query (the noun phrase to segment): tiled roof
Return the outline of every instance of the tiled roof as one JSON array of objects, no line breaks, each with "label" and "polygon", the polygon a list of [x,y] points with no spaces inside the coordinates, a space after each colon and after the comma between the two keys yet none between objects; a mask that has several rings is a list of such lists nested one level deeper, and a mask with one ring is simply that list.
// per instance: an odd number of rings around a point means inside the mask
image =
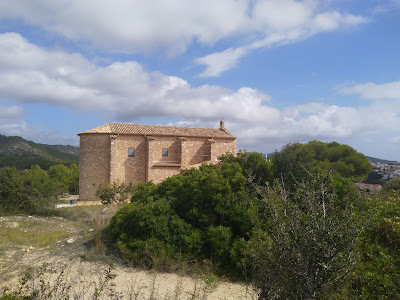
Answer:
[{"label": "tiled roof", "polygon": [[149,125],[134,124],[118,123],[109,123],[90,130],[79,133],[78,135],[85,134],[103,133],[112,134],[132,134],[136,135],[163,136],[201,137],[205,137],[234,138],[231,134],[223,130],[219,129],[204,128],[182,127],[169,126]]}]

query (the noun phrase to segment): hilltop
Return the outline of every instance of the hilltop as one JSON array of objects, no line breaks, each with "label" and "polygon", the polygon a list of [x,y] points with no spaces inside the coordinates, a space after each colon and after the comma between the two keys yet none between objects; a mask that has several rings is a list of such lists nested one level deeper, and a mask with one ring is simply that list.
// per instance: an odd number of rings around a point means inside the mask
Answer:
[{"label": "hilltop", "polygon": [[393,161],[381,159],[368,156],[365,157],[371,162],[374,163],[389,164],[396,165],[400,165],[400,163],[397,161]]},{"label": "hilltop", "polygon": [[67,145],[53,145],[41,144],[30,141],[18,136],[8,136],[0,135],[0,167],[10,166],[14,166],[19,169],[25,169],[30,168],[31,165],[38,164],[41,168],[46,169],[55,164],[64,164],[79,163],[79,147]]}]

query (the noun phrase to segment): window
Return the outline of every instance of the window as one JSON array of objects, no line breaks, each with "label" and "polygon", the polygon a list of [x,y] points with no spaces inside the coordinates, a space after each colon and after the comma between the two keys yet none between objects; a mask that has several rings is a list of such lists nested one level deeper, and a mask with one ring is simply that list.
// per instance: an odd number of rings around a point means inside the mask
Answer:
[{"label": "window", "polygon": [[163,148],[162,151],[162,156],[168,156],[168,148]]},{"label": "window", "polygon": [[133,148],[128,148],[128,156],[133,157],[135,152],[135,149]]}]

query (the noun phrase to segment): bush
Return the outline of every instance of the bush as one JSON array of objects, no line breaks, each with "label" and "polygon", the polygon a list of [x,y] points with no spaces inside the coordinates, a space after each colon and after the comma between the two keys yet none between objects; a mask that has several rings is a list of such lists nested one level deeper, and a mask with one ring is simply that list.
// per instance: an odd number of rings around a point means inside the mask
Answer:
[{"label": "bush", "polygon": [[[249,248],[251,255],[254,274],[253,279],[255,284],[261,291],[259,299],[320,299],[323,295],[327,296],[329,291],[337,287],[342,283],[345,276],[352,268],[356,261],[356,242],[362,228],[361,199],[354,199],[355,194],[351,182],[347,181],[347,189],[343,188],[344,182],[337,184],[337,177],[323,173],[318,173],[305,183],[298,184],[296,192],[288,193],[283,185],[279,184],[260,190],[262,201],[266,206],[266,211],[255,215],[255,225]],[[338,188],[342,194],[338,193]]]},{"label": "bush", "polygon": [[367,213],[371,218],[370,223],[359,241],[359,261],[347,285],[345,296],[357,299],[400,299],[400,194],[398,193],[392,196],[381,198],[370,198],[368,202],[368,209]]},{"label": "bush", "polygon": [[116,243],[126,259],[138,263],[143,263],[149,266],[154,265],[155,257],[163,257],[166,261],[184,256],[186,260],[201,259],[208,259],[216,262],[220,269],[237,272],[244,260],[243,253],[231,253],[234,246],[236,250],[240,249],[241,240],[247,241],[252,227],[249,211],[253,204],[252,197],[246,188],[247,180],[238,164],[225,162],[218,166],[212,165],[206,165],[169,178],[157,185],[149,183],[140,184],[133,189],[132,193],[131,204],[124,205],[111,222],[108,230],[112,241]]},{"label": "bush", "polygon": [[113,203],[118,205],[118,207],[122,207],[120,206],[127,201],[131,192],[133,188],[133,186],[131,183],[127,184],[123,183],[114,182],[110,184],[102,185],[100,184],[96,192],[96,196],[100,198],[103,205],[108,205]]},{"label": "bush", "polygon": [[386,182],[383,186],[382,190],[386,192],[397,191],[399,191],[400,189],[400,178],[394,178]]},{"label": "bush", "polygon": [[52,207],[58,194],[68,191],[76,191],[79,181],[79,168],[75,163],[70,166],[58,165],[52,166],[48,172],[47,172],[37,165],[33,165],[29,170],[20,171],[13,167],[8,167],[0,168],[0,209],[4,211],[24,212],[31,213],[46,214],[52,212]]}]

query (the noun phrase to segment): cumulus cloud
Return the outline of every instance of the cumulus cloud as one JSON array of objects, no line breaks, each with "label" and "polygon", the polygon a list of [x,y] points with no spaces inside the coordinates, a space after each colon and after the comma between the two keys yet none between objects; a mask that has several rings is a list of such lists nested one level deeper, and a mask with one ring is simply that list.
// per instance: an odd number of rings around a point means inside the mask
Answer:
[{"label": "cumulus cloud", "polygon": [[50,131],[48,130],[44,130],[41,126],[29,124],[24,120],[20,119],[27,113],[22,107],[18,106],[10,106],[0,105],[0,134],[11,136],[20,136],[26,139],[41,143],[54,144],[63,144],[78,145],[78,138],[75,136],[66,136],[55,130]]},{"label": "cumulus cloud", "polygon": [[[400,107],[395,107],[390,103],[373,103],[359,108],[313,103],[277,109],[270,96],[255,89],[243,87],[235,91],[218,86],[205,85],[194,88],[182,78],[145,70],[137,61],[115,62],[107,66],[97,66],[80,55],[56,50],[47,50],[32,44],[16,33],[0,34],[0,99],[20,103],[37,103],[70,108],[82,112],[96,112],[105,113],[116,121],[137,122],[141,119],[152,117],[173,121],[173,125],[216,127],[221,117],[225,118],[227,127],[238,139],[241,147],[257,147],[259,151],[264,147],[295,141],[306,141],[312,139],[340,139],[379,133],[387,129],[398,132]],[[13,135],[19,135],[39,141],[62,141],[61,135],[56,132],[49,132],[37,127],[31,126],[21,119],[25,111],[19,106],[2,106],[0,116],[0,131]],[[6,115],[13,116],[12,120],[4,121]],[[76,138],[66,137],[66,141],[76,141]]]},{"label": "cumulus cloud", "polygon": [[234,120],[262,120],[267,116],[272,120],[277,113],[276,109],[262,105],[270,97],[252,88],[242,88],[237,91],[233,91],[217,86],[209,86],[191,87],[188,82],[180,78],[163,74],[159,72],[146,72],[139,63],[131,61],[127,62],[115,62],[105,67],[98,67],[79,55],[58,51],[48,51],[31,44],[18,34],[14,33],[0,34],[0,64],[4,67],[0,68],[0,94],[3,99],[15,100],[21,103],[44,103],[57,106],[72,107],[82,111],[104,111],[111,112],[116,119],[131,120],[155,116],[192,118],[197,117],[205,119],[214,118],[224,112],[225,117]]},{"label": "cumulus cloud", "polygon": [[276,46],[301,40],[320,32],[332,31],[343,27],[356,25],[366,21],[364,17],[351,14],[338,12],[333,9],[321,11],[320,2],[313,0],[187,0],[157,0],[145,1],[135,0],[131,1],[119,0],[110,1],[102,0],[71,1],[23,0],[1,0],[0,5],[0,20],[16,19],[42,28],[47,31],[56,33],[69,39],[113,52],[138,53],[146,53],[162,50],[173,56],[185,52],[190,45],[197,43],[207,46],[212,46],[220,41],[228,41],[233,38],[245,41],[242,45],[199,58],[194,61],[207,67],[199,76],[217,76],[234,66],[239,59],[255,49]]},{"label": "cumulus cloud", "polygon": [[85,0],[56,1],[38,0],[34,1],[26,0],[17,1],[9,0],[1,0],[0,5],[0,18],[9,18],[21,19],[28,23],[41,27],[48,31],[57,33],[72,40],[89,42],[94,46],[111,51],[124,52],[150,52],[160,49],[165,49],[172,54],[178,54],[185,51],[189,45],[196,41],[206,45],[210,45],[221,39],[239,34],[248,31],[249,19],[247,12],[249,5],[249,0],[204,0],[200,1],[192,0],[155,0],[145,1],[135,0],[131,1],[121,0],[108,1],[104,0]]},{"label": "cumulus cloud", "polygon": [[400,100],[400,81],[392,82],[380,84],[372,83],[372,82],[339,88],[338,91],[343,94],[354,94],[359,95],[362,99],[371,100],[380,100],[387,99],[396,100]]},{"label": "cumulus cloud", "polygon": [[280,46],[286,44],[300,41],[322,32],[328,32],[351,26],[354,26],[366,22],[366,18],[346,13],[340,13],[336,11],[319,12],[317,2],[313,1],[275,0],[267,1],[256,1],[254,7],[251,21],[254,31],[258,33],[256,38],[246,45],[235,48],[230,48],[220,52],[216,52],[196,59],[195,62],[205,66],[205,70],[198,76],[204,77],[218,76],[235,66],[240,59],[256,49]]},{"label": "cumulus cloud", "polygon": [[6,120],[11,119],[18,118],[25,114],[25,110],[22,107],[18,106],[8,106],[0,105],[0,120]]}]

